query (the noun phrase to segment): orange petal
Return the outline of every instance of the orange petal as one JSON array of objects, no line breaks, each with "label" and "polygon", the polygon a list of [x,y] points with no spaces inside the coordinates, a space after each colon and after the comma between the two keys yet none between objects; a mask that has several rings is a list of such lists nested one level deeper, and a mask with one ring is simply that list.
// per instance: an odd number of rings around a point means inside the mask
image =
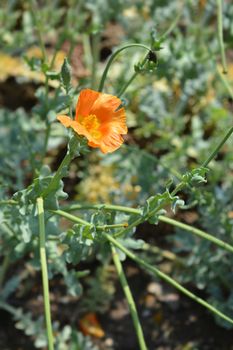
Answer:
[{"label": "orange petal", "polygon": [[69,127],[70,127],[73,121],[70,117],[63,115],[59,115],[58,117],[57,115],[57,120],[59,120],[64,126],[68,128]]},{"label": "orange petal", "polygon": [[101,93],[94,103],[90,111],[90,114],[96,115],[101,122],[106,122],[111,121],[115,113],[116,109],[120,106],[121,102],[121,100],[115,96]]},{"label": "orange petal", "polygon": [[107,128],[111,130],[111,132],[113,132],[121,134],[127,134],[128,130],[126,123],[126,116],[124,108],[122,108],[116,112],[112,114],[112,118],[111,121],[106,122],[102,124],[101,131]]},{"label": "orange petal", "polygon": [[85,335],[89,335],[93,336],[97,338],[102,338],[105,334],[99,322],[95,313],[88,313],[79,321],[79,325],[81,329],[81,330]]},{"label": "orange petal", "polygon": [[102,141],[99,147],[103,153],[109,153],[113,152],[119,148],[121,148],[120,147],[124,141],[124,140],[121,135],[114,133],[110,133],[110,134],[105,136],[101,141]]},{"label": "orange petal", "polygon": [[90,89],[85,89],[80,92],[80,93],[78,101],[76,108],[76,113],[75,120],[78,121],[78,117],[79,115],[84,116],[88,116],[86,115],[91,114],[90,111],[93,105],[98,98],[101,93],[98,92]]},{"label": "orange petal", "polygon": [[[95,141],[88,131],[79,123],[77,121],[73,120],[69,117],[68,116],[60,115],[61,116],[57,116],[57,118],[64,126],[68,128],[70,127],[78,134],[84,136],[89,140],[91,148],[92,147],[99,147],[99,144],[96,144]],[[95,144],[95,146],[92,145]]]},{"label": "orange petal", "polygon": [[100,144],[98,143],[96,143],[92,141],[88,141],[88,145],[91,147],[96,148],[100,147]]}]

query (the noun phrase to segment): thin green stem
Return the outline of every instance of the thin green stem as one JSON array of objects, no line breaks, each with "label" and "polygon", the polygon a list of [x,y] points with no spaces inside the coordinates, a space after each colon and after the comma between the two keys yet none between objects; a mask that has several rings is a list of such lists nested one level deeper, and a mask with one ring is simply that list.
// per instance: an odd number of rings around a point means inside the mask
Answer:
[{"label": "thin green stem", "polygon": [[45,45],[44,44],[42,36],[42,29],[40,20],[38,20],[37,15],[40,11],[37,10],[36,5],[37,5],[35,0],[30,0],[31,5],[31,9],[32,15],[35,21],[36,26],[38,34],[39,43],[41,50],[42,54],[42,58],[45,63],[47,61]]},{"label": "thin green stem", "polygon": [[73,204],[68,206],[64,206],[61,208],[65,211],[85,210],[87,209],[100,210],[104,209],[108,210],[112,210],[117,211],[124,212],[132,214],[140,215],[140,209],[132,208],[123,206],[106,204]]},{"label": "thin green stem", "polygon": [[[233,246],[215,237],[204,231],[187,224],[178,221],[167,217],[162,215],[158,215],[158,220],[169,224],[173,226],[178,227],[197,236],[207,240],[232,253],[233,253]],[[102,209],[118,211],[137,215],[141,215],[141,209],[127,207],[115,205],[101,204],[92,205],[90,204],[83,205],[79,204],[72,204],[74,205],[64,207],[62,212],[64,217],[64,211],[70,211],[78,210],[93,209]],[[71,219],[76,218],[75,216],[71,215]],[[55,214],[58,211],[54,211]],[[87,224],[86,220],[84,224]],[[78,218],[77,218],[79,220],[83,220]],[[66,216],[68,219],[67,213]]]},{"label": "thin green stem", "polygon": [[183,5],[184,7],[183,1],[182,1],[179,7],[180,7],[178,13],[169,27],[161,36],[159,39],[159,41],[164,41],[171,33],[175,28],[177,25],[181,17],[184,12],[183,9]]},{"label": "thin green stem", "polygon": [[151,244],[145,243],[144,244],[142,247],[142,249],[148,252],[148,251],[155,254],[159,254],[160,256],[164,258],[180,264],[184,264],[184,261],[180,258],[176,256],[173,252],[166,250],[164,250],[156,246],[152,246]]},{"label": "thin green stem", "polygon": [[221,141],[220,142],[213,151],[209,157],[202,165],[202,167],[207,167],[209,163],[210,163],[212,159],[213,160],[221,148],[225,143],[226,142],[233,132],[233,126],[232,126]]},{"label": "thin green stem", "polygon": [[[121,89],[117,95],[120,98],[126,90],[128,87],[137,76],[139,73],[140,72],[136,71]],[[144,66],[148,59],[148,55],[146,55],[141,64],[141,68],[144,67]]]},{"label": "thin green stem", "polygon": [[126,248],[114,238],[110,235],[105,233],[103,233],[107,240],[112,243],[112,244],[123,252],[131,259],[149,271],[154,275],[160,278],[168,283],[187,296],[203,306],[218,316],[232,324],[233,324],[233,319],[232,319],[205,301],[188,290],[172,278],[155,267],[151,265],[142,259]]},{"label": "thin green stem", "polygon": [[199,237],[207,240],[232,253],[233,253],[233,246],[209,234],[202,230],[198,229],[194,227],[180,222],[164,216],[159,216],[159,220],[163,222],[167,223],[176,227],[178,227]]},{"label": "thin green stem", "polygon": [[48,122],[46,122],[46,131],[44,143],[42,154],[41,158],[43,162],[43,160],[46,154],[48,145],[49,139],[51,128],[51,124]]},{"label": "thin green stem", "polygon": [[[145,221],[142,216],[140,217],[135,219],[127,228],[120,230],[113,235],[115,236],[113,237],[118,238],[124,235],[129,231],[140,224],[144,221]],[[165,201],[156,207],[151,211],[149,212],[148,217],[148,218],[153,216],[166,206],[169,202],[169,200],[168,200],[166,201]],[[179,184],[178,186],[175,188],[178,188]]]},{"label": "thin green stem", "polygon": [[73,158],[75,158],[76,151],[78,147],[79,141],[78,137],[74,136],[70,138],[69,143],[67,148],[67,152],[53,177],[48,185],[48,187],[43,191],[41,195],[42,197],[46,197],[51,192],[57,189],[57,185],[58,185],[63,176],[65,176],[65,172]]},{"label": "thin green stem", "polygon": [[233,90],[229,82],[226,78],[220,71],[217,67],[217,72],[222,82],[229,94],[232,100],[233,100]]},{"label": "thin green stem", "polygon": [[93,34],[92,47],[92,60],[91,79],[91,85],[92,89],[96,89],[97,81],[97,65],[99,60],[100,44],[100,40],[101,36],[99,32],[95,34]]},{"label": "thin green stem", "polygon": [[67,152],[61,163],[52,179],[49,184],[47,188],[42,192],[42,197],[44,197],[44,198],[52,191],[57,187],[57,185],[63,176],[64,169],[69,166],[70,163],[72,159],[72,156],[70,152],[68,150]]},{"label": "thin green stem", "polygon": [[89,36],[90,35],[84,34],[82,36],[82,41],[84,52],[84,57],[85,63],[87,67],[87,68],[91,70],[92,66],[92,62],[91,58],[92,56],[91,52],[91,48]]},{"label": "thin green stem", "polygon": [[0,205],[16,205],[19,203],[17,201],[13,200],[0,200]]},{"label": "thin green stem", "polygon": [[45,241],[46,241],[45,236],[45,229],[44,214],[43,199],[38,197],[37,201],[37,205],[39,224],[39,233],[40,255],[41,264],[42,276],[43,290],[44,300],[44,306],[45,314],[46,326],[48,342],[48,346],[49,350],[54,350],[54,344],[52,327],[50,306],[49,291],[48,273],[47,266],[46,250]]},{"label": "thin green stem", "polygon": [[150,51],[150,48],[142,44],[138,44],[134,43],[136,44],[131,44],[125,45],[125,46],[120,48],[113,53],[108,61],[102,76],[99,86],[98,90],[100,93],[103,89],[104,85],[107,75],[108,72],[111,65],[113,61],[119,53],[126,49],[133,47],[138,47],[143,48],[149,51]]},{"label": "thin green stem", "polygon": [[223,69],[223,73],[226,74],[227,74],[227,65],[225,51],[224,47],[223,32],[223,25],[222,14],[223,10],[222,7],[222,0],[216,0],[217,6],[217,12],[218,30],[218,37],[220,49],[222,63]]},{"label": "thin green stem", "polygon": [[[51,210],[50,212],[57,215],[67,218],[67,219],[76,223],[81,224],[87,226],[93,226],[92,224],[76,216],[70,214],[62,210]],[[103,230],[103,231],[116,228],[122,227],[126,228],[128,225],[129,224],[125,222],[124,223],[105,225],[99,225],[95,226],[97,230]]]},{"label": "thin green stem", "polygon": [[138,340],[140,349],[143,350],[147,350],[147,348],[144,337],[143,332],[139,318],[135,303],[128,283],[125,274],[120,260],[117,252],[114,246],[111,244],[112,255],[113,259],[118,275],[119,278],[128,304],[131,315]]}]

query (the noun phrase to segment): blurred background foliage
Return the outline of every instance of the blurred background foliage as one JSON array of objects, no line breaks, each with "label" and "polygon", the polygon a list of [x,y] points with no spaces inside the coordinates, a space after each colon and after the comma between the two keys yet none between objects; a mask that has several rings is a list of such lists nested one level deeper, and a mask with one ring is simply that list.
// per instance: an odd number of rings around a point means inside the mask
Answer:
[{"label": "blurred background foliage", "polygon": [[[34,174],[39,172],[43,161],[54,170],[62,157],[66,146],[66,131],[54,121],[57,113],[69,106],[70,102],[62,89],[56,74],[60,72],[64,57],[68,56],[72,69],[73,103],[74,107],[79,91],[86,87],[96,88],[107,59],[117,46],[133,42],[151,45],[151,34],[156,38],[164,34],[176,17],[178,22],[162,44],[162,48],[158,53],[158,65],[156,70],[141,72],[122,97],[126,107],[129,130],[124,146],[116,152],[104,156],[97,151],[93,151],[72,164],[69,178],[65,179],[65,189],[71,199],[89,203],[112,203],[136,207],[143,204],[148,197],[164,190],[170,178],[175,184],[183,172],[191,170],[203,162],[221,137],[232,124],[233,101],[223,81],[217,34],[216,0],[145,0],[105,0],[29,1],[3,0],[0,11],[0,198],[4,200],[31,183]],[[233,317],[233,256],[180,230],[170,231],[165,238],[170,249],[185,262],[180,265],[172,264],[171,271],[178,280],[201,290],[205,289],[208,301]],[[191,190],[187,189],[182,194],[185,204],[176,215],[177,219],[201,228],[213,235],[230,243],[233,241],[233,151],[231,138],[210,165],[207,184]],[[17,214],[13,219],[12,227],[7,227],[4,219],[10,216],[11,208],[0,205],[0,217],[2,221],[0,254],[3,260],[10,259],[12,264],[19,260],[23,266],[17,278],[10,276],[3,293],[5,301],[27,279],[38,269],[37,242],[18,232]],[[88,293],[83,300],[83,310],[104,312],[115,290],[104,263],[88,280]],[[77,271],[68,269],[66,263],[67,256],[75,256],[75,251],[62,254],[65,242],[58,245],[50,240],[48,249],[51,260],[50,275],[62,275],[62,281],[70,295],[80,297],[82,290]],[[129,52],[122,53],[111,68],[104,91],[116,95],[134,72],[134,65],[142,60],[144,52],[131,48]],[[223,26],[228,65],[228,84],[233,84],[232,42],[233,38],[233,3],[226,0],[223,4]],[[82,335],[66,327],[60,335],[60,349],[71,349],[68,344],[82,342]],[[85,247],[84,256],[93,259],[95,247]],[[54,221],[54,231],[67,229],[64,223],[62,228]],[[21,316],[17,313],[18,327],[24,329]],[[106,261],[103,248],[99,252],[99,260]],[[34,345],[43,348],[44,342],[38,338]],[[92,349],[88,339],[81,349]],[[153,230],[158,233],[151,240],[156,243],[156,236],[161,233],[158,226]],[[45,132],[49,127],[51,131],[49,139],[45,140]],[[33,224],[26,222],[26,230],[32,230]],[[217,320],[223,327],[230,327],[221,320]],[[30,334],[35,336],[38,332],[36,327]]]}]

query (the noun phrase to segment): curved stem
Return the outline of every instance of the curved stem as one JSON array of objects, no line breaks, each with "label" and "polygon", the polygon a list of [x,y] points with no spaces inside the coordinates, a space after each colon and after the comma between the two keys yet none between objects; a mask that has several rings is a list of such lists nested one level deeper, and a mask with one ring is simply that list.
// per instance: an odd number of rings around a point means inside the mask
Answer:
[{"label": "curved stem", "polygon": [[43,290],[44,298],[44,305],[45,315],[47,334],[48,342],[48,346],[49,350],[54,350],[54,344],[52,327],[50,306],[49,291],[48,273],[47,266],[46,250],[45,243],[45,229],[44,214],[43,199],[38,197],[37,202],[37,206],[39,222],[39,233],[40,255],[41,264],[42,276]]},{"label": "curved stem", "polygon": [[113,53],[108,61],[102,76],[99,86],[98,90],[100,93],[103,89],[104,85],[107,75],[108,72],[111,65],[113,61],[120,52],[126,49],[133,47],[138,47],[143,48],[149,51],[150,51],[150,48],[142,44],[138,44],[134,43],[136,44],[131,44],[125,45],[125,46],[120,48]]},{"label": "curved stem", "polygon": [[111,244],[112,256],[115,265],[124,293],[126,297],[129,308],[133,322],[134,326],[137,336],[140,348],[140,350],[147,350],[147,347],[144,338],[143,332],[139,318],[134,300],[129,286],[126,277],[120,260],[117,252],[113,244]]},{"label": "curved stem", "polygon": [[201,298],[197,296],[188,290],[172,278],[155,267],[151,265],[142,259],[126,248],[109,234],[103,233],[107,240],[113,244],[114,246],[118,248],[123,252],[131,259],[149,271],[154,275],[160,278],[168,283],[187,296],[192,299],[206,308],[210,311],[227,321],[232,324],[233,324],[233,319],[232,319],[211,305]]},{"label": "curved stem", "polygon": [[[135,72],[128,81],[122,88],[117,95],[120,98],[126,90],[128,87],[137,76],[139,73],[140,72]],[[147,57],[149,56],[146,55],[141,64],[141,67],[143,67],[147,61]]]}]

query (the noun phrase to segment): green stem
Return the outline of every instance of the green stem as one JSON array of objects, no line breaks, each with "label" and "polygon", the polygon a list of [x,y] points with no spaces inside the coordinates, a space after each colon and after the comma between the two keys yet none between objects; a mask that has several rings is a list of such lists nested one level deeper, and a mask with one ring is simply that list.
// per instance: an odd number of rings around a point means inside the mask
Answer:
[{"label": "green stem", "polygon": [[233,319],[232,319],[205,301],[188,290],[172,278],[155,267],[152,266],[148,263],[142,259],[137,256],[132,252],[126,248],[109,234],[103,233],[107,240],[112,243],[112,244],[123,252],[131,259],[149,271],[154,275],[160,278],[168,283],[187,296],[192,299],[206,308],[210,311],[227,321],[232,324],[233,324]]},{"label": "green stem", "polygon": [[[52,213],[67,218],[67,219],[76,223],[81,224],[87,226],[93,226],[92,224],[80,218],[70,214],[62,210],[51,210]],[[119,223],[119,224],[101,225],[97,225],[96,228],[98,230],[102,230],[104,231],[110,229],[122,227],[126,228],[129,225],[126,223]]]},{"label": "green stem", "polygon": [[46,131],[44,143],[42,154],[41,158],[43,162],[43,160],[46,154],[48,145],[49,138],[51,129],[51,125],[47,120],[46,122]]},{"label": "green stem", "polygon": [[[137,76],[139,73],[140,72],[135,72],[128,81],[121,89],[117,95],[120,98],[126,90],[128,87]],[[143,67],[147,61],[148,59],[148,55],[146,55],[141,64],[141,67]]]},{"label": "green stem", "polygon": [[126,297],[129,308],[133,322],[137,336],[139,344],[140,349],[143,350],[147,350],[147,347],[144,338],[143,332],[140,321],[138,315],[135,303],[129,286],[126,277],[120,260],[116,250],[114,246],[111,243],[112,254],[113,260],[120,280],[124,293]]},{"label": "green stem", "polygon": [[178,227],[199,237],[207,240],[232,253],[233,253],[233,246],[209,234],[204,231],[191,226],[172,219],[164,216],[159,216],[159,220],[166,223],[173,225],[173,226]]},{"label": "green stem", "polygon": [[84,34],[82,36],[82,41],[84,53],[84,59],[86,67],[91,70],[92,68],[92,62],[91,58],[92,56],[91,52],[91,48],[89,36],[90,35]]},{"label": "green stem", "polygon": [[107,75],[108,72],[111,65],[113,61],[120,52],[126,49],[133,47],[140,47],[145,49],[149,51],[150,51],[150,48],[142,44],[138,44],[134,43],[136,44],[131,44],[125,45],[125,46],[120,48],[113,53],[108,61],[102,76],[99,86],[98,90],[100,93],[103,89],[104,85]]},{"label": "green stem", "polygon": [[63,176],[63,174],[64,168],[68,167],[72,159],[72,156],[70,152],[68,150],[60,165],[52,179],[49,184],[47,188],[43,191],[42,196],[43,197],[45,198],[51,191],[57,187],[57,185]]},{"label": "green stem", "polygon": [[72,204],[74,205],[64,206],[61,208],[65,211],[86,210],[84,209],[102,210],[102,209],[111,210],[129,213],[132,214],[140,215],[140,209],[132,208],[123,206],[106,204]]},{"label": "green stem", "polygon": [[[173,226],[178,227],[188,232],[189,232],[209,241],[230,252],[233,253],[233,246],[217,238],[202,230],[196,228],[192,226],[167,217],[162,215],[158,215],[158,220],[169,224]],[[137,215],[141,215],[141,209],[131,208],[122,206],[105,204],[87,205],[75,204],[67,207],[63,207],[64,210],[69,211],[89,209],[102,209],[118,211]],[[61,210],[63,217],[65,212]],[[77,217],[71,215],[72,219]],[[70,214],[66,213],[66,216],[68,218],[67,214],[70,215]],[[55,214],[58,211],[54,211]],[[78,218],[76,219],[84,221]],[[87,224],[86,220],[84,224]]]},{"label": "green stem", "polygon": [[216,0],[217,4],[217,12],[218,30],[218,37],[220,49],[221,55],[222,64],[223,68],[223,73],[226,74],[227,74],[227,66],[225,53],[223,37],[223,31],[222,14],[223,10],[222,9],[222,0]]},{"label": "green stem", "polygon": [[232,126],[221,141],[220,142],[213,151],[209,157],[202,165],[202,167],[207,167],[211,160],[214,159],[217,154],[221,148],[225,143],[231,135],[233,132],[233,126]]},{"label": "green stem", "polygon": [[31,9],[32,15],[35,21],[36,26],[38,34],[39,43],[42,53],[42,58],[45,63],[47,59],[46,56],[46,51],[42,36],[42,32],[41,23],[39,19],[38,21],[37,14],[39,12],[36,7],[38,7],[35,5],[37,5],[35,0],[30,0],[31,5]]},{"label": "green stem", "polygon": [[[169,28],[166,31],[161,37],[161,38],[158,40],[162,42],[163,41],[167,38],[174,29],[176,26],[183,12],[182,9],[182,5],[181,8],[179,12],[174,20],[171,24]],[[140,72],[135,72],[131,77],[127,83],[123,87],[119,92],[117,95],[120,98],[128,87],[137,76],[139,73]],[[141,64],[141,67],[143,67],[147,61],[148,57],[147,54]]]},{"label": "green stem", "polygon": [[16,205],[19,203],[17,201],[13,200],[0,200],[0,205]]},{"label": "green stem", "polygon": [[222,76],[222,74],[218,68],[217,67],[217,72],[222,82],[229,94],[232,100],[233,100],[233,90],[229,82],[223,74]]},{"label": "green stem", "polygon": [[91,79],[91,85],[92,89],[96,89],[96,87],[97,81],[96,83],[97,77],[97,66],[99,59],[99,55],[100,37],[100,33],[95,33],[97,34],[93,34],[92,49],[92,62]]},{"label": "green stem", "polygon": [[173,31],[177,25],[181,17],[184,12],[183,5],[184,7],[183,0],[180,5],[180,8],[178,13],[169,27],[160,38],[159,41],[161,41],[161,42],[165,40],[171,33]]},{"label": "green stem", "polygon": [[164,258],[183,265],[184,263],[184,261],[180,258],[176,256],[173,252],[166,250],[164,250],[156,246],[152,246],[151,244],[145,243],[144,244],[142,247],[142,249],[148,252],[148,251],[155,254],[159,254],[160,256]]},{"label": "green stem", "polygon": [[51,192],[57,189],[57,185],[58,185],[63,176],[65,176],[65,171],[68,167],[71,161],[75,158],[77,149],[79,144],[79,138],[75,136],[72,136],[69,141],[66,154],[62,161],[53,177],[48,185],[48,187],[43,191],[41,195],[42,197],[46,197]]},{"label": "green stem", "polygon": [[54,350],[54,344],[52,327],[51,316],[50,308],[49,289],[48,277],[47,262],[46,256],[45,237],[45,229],[44,214],[43,199],[38,197],[37,202],[37,206],[39,222],[39,235],[40,251],[40,255],[42,274],[43,291],[44,299],[44,305],[45,315],[47,334],[48,342],[48,346],[49,350]]}]

